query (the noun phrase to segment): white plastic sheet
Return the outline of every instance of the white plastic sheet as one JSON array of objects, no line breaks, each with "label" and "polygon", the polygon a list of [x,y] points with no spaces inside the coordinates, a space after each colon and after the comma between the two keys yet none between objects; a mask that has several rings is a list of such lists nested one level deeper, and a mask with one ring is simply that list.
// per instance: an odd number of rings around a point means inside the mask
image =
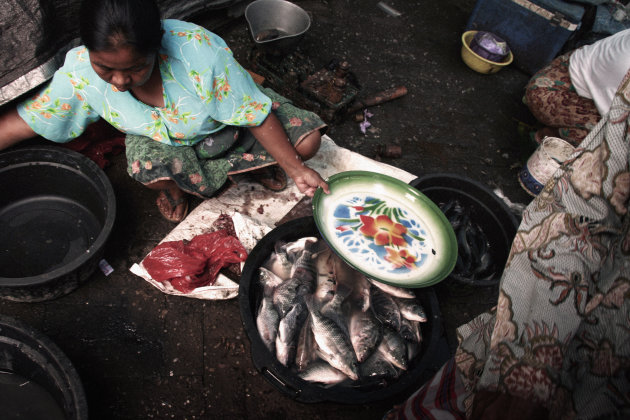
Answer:
[{"label": "white plastic sheet", "polygon": [[[244,180],[228,189],[218,196],[206,200],[198,206],[160,242],[189,239],[212,230],[212,223],[222,214],[227,214],[232,217],[237,236],[249,253],[259,240],[275,227],[276,223],[286,215],[299,201],[303,196],[290,179],[287,188],[280,193],[273,193],[265,189],[261,185]],[[371,171],[394,177],[406,183],[412,181],[416,176],[393,166],[373,160],[344,148],[339,147],[327,136],[323,136],[321,148],[316,155],[307,164],[319,172],[324,179],[340,172],[355,170]],[[214,285],[198,288],[187,294],[175,290],[168,282],[164,283],[153,280],[140,262],[132,265],[130,271],[144,279],[164,293],[193,298],[213,300],[235,298],[238,294],[238,284],[220,274]]]}]

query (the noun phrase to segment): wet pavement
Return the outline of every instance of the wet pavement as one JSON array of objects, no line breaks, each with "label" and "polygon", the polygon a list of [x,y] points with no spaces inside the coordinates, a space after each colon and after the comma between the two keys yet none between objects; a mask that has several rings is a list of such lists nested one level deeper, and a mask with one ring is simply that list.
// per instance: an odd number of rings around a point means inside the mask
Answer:
[{"label": "wet pavement", "polygon": [[[91,419],[174,419],[247,418],[378,419],[395,403],[401,401],[416,388],[415,383],[400,395],[366,404],[298,403],[275,388],[252,364],[250,345],[240,315],[238,300],[206,301],[165,295],[129,271],[130,266],[140,260],[175,227],[158,215],[154,193],[131,180],[126,174],[124,155],[116,155],[105,171],[114,186],[118,206],[116,223],[104,257],[115,270],[109,277],[98,271],[83,285],[65,297],[38,303],[0,302],[0,313],[22,320],[50,337],[72,361],[85,387]],[[363,134],[353,113],[332,123],[327,134],[340,146],[406,170],[418,176],[446,172],[467,176],[494,189],[498,187],[511,202],[525,204],[531,199],[520,187],[516,175],[534,147],[520,129],[533,121],[521,100],[524,85],[530,76],[511,66],[493,75],[481,75],[467,68],[460,58],[461,36],[475,1],[470,0],[418,1],[391,0],[384,2],[401,14],[395,17],[378,7],[378,0],[305,0],[295,1],[312,15],[312,25],[298,48],[319,69],[334,60],[347,61],[360,86],[359,96],[366,96],[394,87],[406,86],[407,95],[369,109],[371,126]],[[454,328],[494,305],[497,288],[471,288],[445,282],[435,287],[448,344],[434,360],[444,360],[455,346]],[[253,44],[244,18],[211,28],[226,39],[239,60],[247,67]],[[400,146],[400,158],[383,158],[381,151],[386,144]],[[197,16],[191,19],[199,23],[214,22],[211,16]],[[191,200],[191,206],[199,205],[199,200]]]}]

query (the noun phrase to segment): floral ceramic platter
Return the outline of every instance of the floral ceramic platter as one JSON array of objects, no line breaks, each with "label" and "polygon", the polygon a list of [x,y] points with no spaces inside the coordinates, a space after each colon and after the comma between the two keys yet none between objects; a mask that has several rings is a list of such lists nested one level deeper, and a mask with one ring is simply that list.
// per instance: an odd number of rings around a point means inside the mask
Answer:
[{"label": "floral ceramic platter", "polygon": [[336,253],[355,269],[375,280],[402,287],[423,287],[435,284],[447,277],[454,267],[457,256],[457,243],[452,227],[437,205],[416,189],[392,177],[367,171],[348,171],[333,175],[327,180],[331,194],[326,194],[319,188],[313,197],[313,211],[316,224],[322,236]]}]

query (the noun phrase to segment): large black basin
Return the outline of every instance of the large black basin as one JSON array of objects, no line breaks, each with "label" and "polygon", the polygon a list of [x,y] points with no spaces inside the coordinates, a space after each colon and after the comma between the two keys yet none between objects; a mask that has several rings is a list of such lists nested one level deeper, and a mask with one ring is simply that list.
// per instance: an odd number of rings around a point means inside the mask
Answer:
[{"label": "large black basin", "polygon": [[17,301],[41,301],[56,298],[74,290],[92,274],[103,255],[103,250],[114,224],[116,207],[113,189],[105,173],[92,161],[79,153],[57,146],[37,146],[17,149],[0,154],[0,256],[0,297]]},{"label": "large black basin", "polygon": [[354,387],[339,385],[327,387],[301,379],[294,370],[281,364],[274,355],[265,346],[259,334],[256,324],[256,315],[263,293],[259,280],[259,269],[274,249],[274,245],[278,240],[294,241],[307,236],[320,236],[313,217],[302,217],[278,226],[261,239],[251,252],[245,263],[240,281],[239,294],[239,302],[243,324],[251,344],[252,359],[255,366],[267,380],[286,396],[297,401],[306,403],[329,402],[352,404],[359,404],[385,400],[407,395],[420,387],[450,356],[443,329],[442,319],[436,294],[432,287],[416,289],[417,296],[427,313],[429,321],[422,324],[423,343],[421,351],[410,363],[409,369],[394,381],[387,384],[364,384]]},{"label": "large black basin", "polygon": [[462,175],[449,173],[438,173],[423,176],[412,180],[409,184],[424,194],[439,206],[452,200],[457,200],[470,211],[470,217],[472,221],[480,226],[486,234],[489,242],[489,249],[494,261],[496,269],[493,277],[482,280],[469,280],[452,272],[447,279],[470,286],[494,286],[498,284],[502,275],[504,266],[507,260],[512,243],[519,225],[519,221],[504,202],[486,186],[476,181]]},{"label": "large black basin", "polygon": [[18,320],[0,314],[0,406],[3,419],[87,420],[88,416],[87,401],[81,381],[76,371],[68,358],[47,336]]}]

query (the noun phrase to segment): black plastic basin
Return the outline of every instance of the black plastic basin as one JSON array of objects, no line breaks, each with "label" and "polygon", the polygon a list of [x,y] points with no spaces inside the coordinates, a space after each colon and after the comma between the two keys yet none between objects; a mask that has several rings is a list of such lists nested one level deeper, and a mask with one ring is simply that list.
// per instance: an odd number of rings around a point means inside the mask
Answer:
[{"label": "black plastic basin", "polygon": [[494,276],[484,281],[472,281],[452,273],[447,279],[454,280],[460,283],[472,286],[492,286],[498,284],[519,224],[518,220],[504,202],[486,186],[474,180],[457,174],[442,173],[423,176],[412,180],[409,184],[424,194],[439,206],[455,199],[459,201],[461,205],[469,209],[471,220],[480,226],[487,236],[489,244],[489,252],[491,253],[497,269]]},{"label": "black plastic basin", "polygon": [[2,409],[2,418],[7,419],[86,420],[88,416],[88,405],[82,384],[76,371],[68,358],[47,336],[18,320],[0,314],[0,405]]},{"label": "black plastic basin", "polygon": [[416,289],[417,297],[427,313],[429,320],[422,324],[423,341],[421,351],[410,363],[409,369],[395,380],[385,385],[381,383],[350,387],[346,385],[336,385],[327,387],[304,380],[292,369],[281,364],[274,355],[265,346],[259,334],[256,324],[256,316],[263,292],[259,280],[259,269],[274,249],[274,245],[278,240],[294,241],[307,236],[320,236],[313,217],[305,217],[292,220],[275,228],[259,241],[250,254],[245,263],[240,281],[239,294],[239,302],[243,324],[251,344],[252,359],[255,366],[267,380],[286,396],[297,401],[306,403],[331,402],[350,404],[359,404],[384,400],[408,394],[416,390],[425,381],[451,356],[444,334],[442,320],[436,293],[432,287]]},{"label": "black plastic basin", "polygon": [[0,297],[17,301],[41,301],[56,298],[74,290],[91,275],[102,257],[104,246],[114,225],[116,205],[113,189],[105,173],[92,161],[79,153],[56,146],[36,146],[0,153],[0,251]]}]

